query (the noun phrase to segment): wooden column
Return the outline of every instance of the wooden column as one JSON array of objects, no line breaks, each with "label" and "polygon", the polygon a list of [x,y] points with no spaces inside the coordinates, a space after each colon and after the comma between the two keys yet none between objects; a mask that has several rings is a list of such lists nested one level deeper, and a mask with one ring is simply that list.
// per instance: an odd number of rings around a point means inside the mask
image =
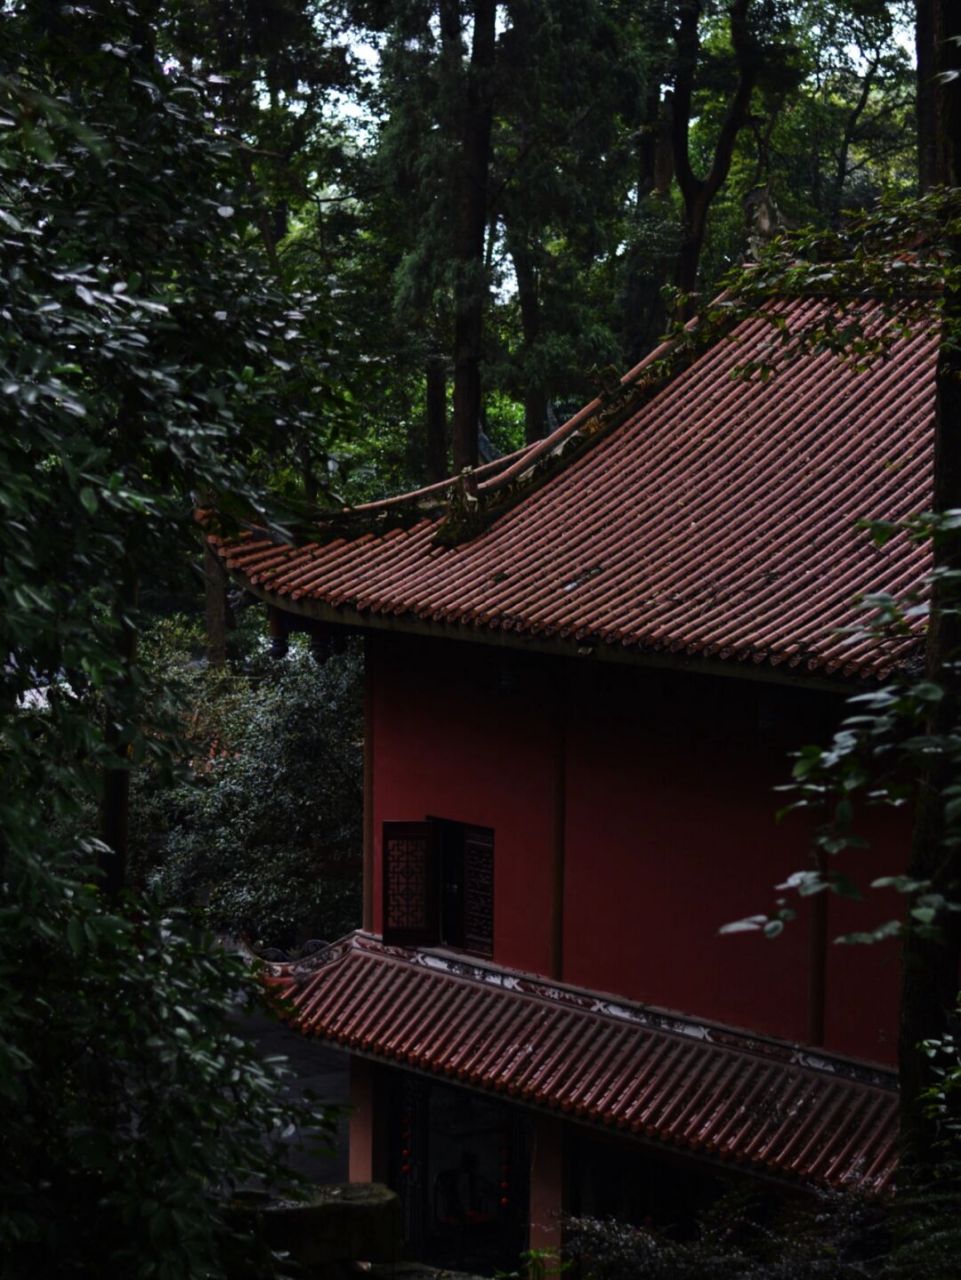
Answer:
[{"label": "wooden column", "polygon": [[563,979],[564,957],[563,953],[564,893],[566,846],[566,775],[567,769],[566,706],[559,695],[554,750],[552,794],[553,807],[552,824],[552,870],[550,916],[551,927],[550,954],[550,976],[557,981]]},{"label": "wooden column", "polygon": [[363,889],[362,928],[369,933],[374,931],[374,813],[374,704],[373,681],[374,677],[373,644],[369,634],[364,641],[364,717],[365,721],[363,767]]},{"label": "wooden column", "polygon": [[562,1121],[551,1116],[535,1114],[533,1118],[531,1156],[529,1249],[547,1251],[559,1257],[562,1241],[562,1215],[564,1208],[564,1125]]},{"label": "wooden column", "polygon": [[380,1155],[383,1137],[378,1131],[377,1075],[375,1066],[364,1059],[352,1056],[350,1062],[350,1102],[348,1176],[350,1182],[375,1182],[382,1173]]},{"label": "wooden column", "polygon": [[289,651],[289,616],[279,609],[269,605],[267,614],[269,641],[269,650],[271,658],[278,659],[284,658]]},{"label": "wooden column", "polygon": [[[827,982],[828,917],[828,890],[813,896],[810,930],[808,1016],[807,1029],[807,1044],[814,1046],[823,1046],[825,1040]],[[819,851],[818,868],[822,877],[827,875],[826,859],[823,851]]]},{"label": "wooden column", "polygon": [[102,887],[110,897],[117,897],[126,886],[129,850],[130,746],[124,739],[124,731],[137,715],[136,695],[132,672],[137,650],[137,633],[127,611],[134,612],[138,598],[138,583],[130,577],[122,587],[117,607],[118,628],[117,645],[118,674],[106,691],[106,709],[104,719],[103,744],[115,758],[116,765],[108,764],[103,768],[99,818],[99,834],[104,847],[98,855],[98,864],[103,874]]}]

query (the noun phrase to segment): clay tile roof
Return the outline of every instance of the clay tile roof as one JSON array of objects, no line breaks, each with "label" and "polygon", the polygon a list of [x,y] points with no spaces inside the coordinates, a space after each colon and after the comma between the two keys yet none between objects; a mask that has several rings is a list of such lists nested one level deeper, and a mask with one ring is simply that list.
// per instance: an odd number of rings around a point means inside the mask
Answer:
[{"label": "clay tile roof", "polygon": [[299,1029],[363,1054],[644,1138],[795,1180],[880,1194],[891,1185],[896,1165],[897,1099],[892,1076],[852,1063],[570,988],[488,964],[475,965],[437,953],[387,947],[368,934],[355,933],[318,956],[294,965],[271,966],[267,980],[286,1001],[286,1015]]},{"label": "clay tile roof", "polygon": [[[483,639],[512,632],[517,638],[807,669],[849,675],[882,675],[902,658],[912,642],[853,641],[840,632],[856,620],[855,598],[865,592],[902,592],[919,581],[927,553],[901,535],[879,550],[854,526],[859,517],[897,519],[930,506],[936,336],[927,325],[895,337],[885,355],[860,372],[828,351],[789,358],[772,337],[771,315],[795,331],[826,310],[825,302],[804,300],[770,304],[663,382],[668,347],[654,353],[623,381],[621,392],[594,402],[546,441],[475,472],[472,477],[346,513],[318,540],[301,546],[277,545],[256,531],[220,548],[234,574],[268,599],[335,620],[380,624],[428,623]],[[874,303],[864,303],[860,318],[867,329],[898,331]],[[770,379],[734,377],[737,368],[752,360],[769,360],[775,371]]]}]

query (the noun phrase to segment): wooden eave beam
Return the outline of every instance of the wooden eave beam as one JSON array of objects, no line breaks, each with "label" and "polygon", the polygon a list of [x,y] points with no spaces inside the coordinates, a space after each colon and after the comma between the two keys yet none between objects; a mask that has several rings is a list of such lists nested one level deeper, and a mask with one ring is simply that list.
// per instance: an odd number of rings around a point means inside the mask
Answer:
[{"label": "wooden eave beam", "polygon": [[521,633],[478,629],[427,621],[406,615],[386,615],[370,614],[345,606],[335,607],[314,598],[295,600],[251,584],[240,574],[230,574],[239,585],[270,607],[295,616],[371,633],[378,632],[408,634],[563,657],[737,679],[844,694],[866,691],[880,682],[777,668],[767,663],[742,662],[648,651],[640,647],[581,642],[560,638],[531,636]]}]

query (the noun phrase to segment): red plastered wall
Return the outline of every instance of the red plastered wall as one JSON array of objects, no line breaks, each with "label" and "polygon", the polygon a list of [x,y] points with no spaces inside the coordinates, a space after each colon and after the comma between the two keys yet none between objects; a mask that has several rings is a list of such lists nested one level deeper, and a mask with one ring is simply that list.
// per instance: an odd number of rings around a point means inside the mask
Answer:
[{"label": "red plastered wall", "polygon": [[[826,742],[843,707],[840,698],[810,690],[650,671],[627,674],[602,672],[583,685],[570,713],[564,933],[566,979],[577,985],[616,992],[692,1015],[804,1043],[808,1036],[811,902],[773,890],[792,872],[811,866],[810,824],[805,815],[775,816],[789,798],[773,788],[790,781],[790,751],[807,742]],[[893,1062],[897,999],[897,949],[840,947],[832,942],[837,933],[888,917],[892,903],[852,904],[829,899],[825,1033],[826,1049],[878,1062]],[[904,820],[866,823],[871,851],[845,854],[846,865],[864,884],[896,867],[904,855]],[[771,908],[778,895],[798,909],[798,918],[773,942],[755,933],[720,935],[721,925]]]},{"label": "red plastered wall", "polygon": [[[865,932],[902,915],[905,901],[897,893],[889,890],[868,892],[860,902],[832,896],[829,900],[829,934],[826,981],[826,1043],[834,1052],[894,1065],[897,1057],[897,1016],[900,987],[900,946],[890,939],[876,944],[840,944],[837,938],[856,932]],[[911,833],[910,814],[905,810],[869,811],[857,824],[858,831],[870,842],[868,850],[850,850],[843,855],[843,867],[863,886],[879,876],[903,874],[908,862]]]},{"label": "red plastered wall", "polygon": [[[843,704],[832,695],[735,679],[555,660],[490,647],[385,635],[371,640],[368,659],[373,705],[375,929],[381,928],[379,831],[383,820],[436,816],[488,826],[495,830],[495,961],[546,975],[551,959],[551,901],[559,761],[563,763],[564,827],[563,980],[730,1025],[801,1042],[807,1035],[810,903],[800,904],[801,917],[774,943],[754,934],[719,936],[720,925],[771,907],[776,883],[810,863],[809,825],[799,815],[775,821],[786,800],[772,789],[790,779],[789,749],[827,738]],[[893,1061],[898,962],[894,947],[863,949],[828,945],[826,1048],[874,1061]],[[904,823],[876,823],[866,880],[897,868],[903,856]],[[877,910],[831,901],[830,932],[866,926]]]},{"label": "red plastered wall", "polygon": [[[610,677],[577,707],[569,757],[565,932],[565,977],[577,984],[620,991],[634,998],[697,1016],[792,1039],[802,1038],[806,1023],[807,930],[796,929],[772,944],[752,935],[718,936],[721,925],[765,909],[771,901],[770,887],[804,864],[805,838],[777,828],[771,786],[788,772],[759,747],[757,691],[748,685],[648,673],[615,699]],[[602,850],[607,877],[597,876],[598,849]]]},{"label": "red plastered wall", "polygon": [[380,830],[384,820],[419,820],[429,815],[493,828],[495,844],[495,958],[498,963],[534,972],[549,970],[553,759],[555,724],[551,718],[546,673],[539,662],[467,643],[448,644],[414,637],[374,636],[368,644],[368,670],[373,701],[374,929],[382,928]]}]

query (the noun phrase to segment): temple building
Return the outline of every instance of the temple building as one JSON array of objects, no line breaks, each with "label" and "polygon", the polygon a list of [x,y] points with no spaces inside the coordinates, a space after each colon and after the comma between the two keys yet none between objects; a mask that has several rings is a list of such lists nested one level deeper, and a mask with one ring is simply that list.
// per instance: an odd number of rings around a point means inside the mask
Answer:
[{"label": "temple building", "polygon": [[[779,883],[812,864],[811,824],[802,814],[776,821],[793,748],[830,738],[850,691],[873,686],[910,658],[917,640],[852,632],[860,593],[906,591],[925,571],[927,550],[900,536],[878,548],[855,525],[860,517],[895,520],[930,506],[936,336],[919,328],[895,336],[867,370],[779,340],[824,312],[813,300],[774,303],[710,341],[665,344],[547,439],[434,487],[331,515],[311,542],[290,546],[257,529],[215,544],[233,577],[268,604],[278,647],[290,629],[309,629],[317,652],[347,633],[362,634],[366,652],[365,890],[363,928],[313,958],[270,969],[298,1027],[352,1054],[351,1178],[384,1180],[401,1192],[410,1251],[425,1260],[482,1270],[510,1264],[524,1247],[557,1248],[568,1212],[674,1224],[734,1181],[759,1179],[793,1194],[812,1185],[884,1192],[896,1169],[897,947],[834,946],[836,935],[877,923],[878,905],[825,894],[794,900],[799,915],[777,940],[719,929],[771,906]],[[871,848],[847,855],[863,881],[904,869],[909,823],[888,811],[864,825]],[[861,323],[880,333],[890,322],[865,303]],[[770,376],[733,376],[753,360]]]}]

